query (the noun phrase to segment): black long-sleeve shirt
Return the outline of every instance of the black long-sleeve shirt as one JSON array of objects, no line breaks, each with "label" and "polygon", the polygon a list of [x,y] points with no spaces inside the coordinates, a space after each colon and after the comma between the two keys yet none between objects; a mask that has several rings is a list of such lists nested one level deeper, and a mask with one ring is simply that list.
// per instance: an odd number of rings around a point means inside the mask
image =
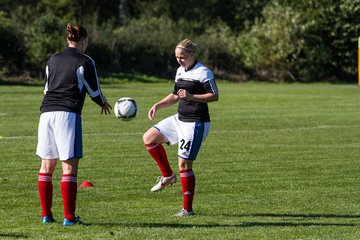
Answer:
[{"label": "black long-sleeve shirt", "polygon": [[40,109],[41,113],[53,111],[62,111],[73,112],[81,114],[86,94],[87,92],[92,100],[100,106],[102,106],[107,102],[101,91],[94,61],[88,56],[79,52],[76,48],[67,47],[66,49],[51,56],[47,62],[45,80],[44,98]]}]

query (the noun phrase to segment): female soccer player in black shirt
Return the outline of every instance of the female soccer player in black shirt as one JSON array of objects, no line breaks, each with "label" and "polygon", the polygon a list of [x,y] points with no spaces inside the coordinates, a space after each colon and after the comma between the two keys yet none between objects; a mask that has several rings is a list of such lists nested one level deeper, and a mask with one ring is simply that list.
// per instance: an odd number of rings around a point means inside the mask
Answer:
[{"label": "female soccer player in black shirt", "polygon": [[162,108],[168,107],[178,102],[178,113],[161,121],[146,132],[143,137],[144,142],[149,152],[159,166],[162,174],[157,183],[151,190],[154,192],[161,190],[168,185],[176,182],[176,176],[170,166],[165,150],[161,144],[166,143],[173,144],[178,143],[178,160],[183,196],[183,208],[174,216],[184,217],[193,215],[194,213],[192,206],[195,188],[195,177],[192,166],[201,146],[207,135],[210,128],[210,119],[207,102],[218,101],[218,91],[213,74],[209,69],[195,59],[196,45],[186,38],[178,43],[175,49],[175,56],[180,66],[176,72],[174,90],[162,100],[154,104],[150,109],[148,113],[149,120],[153,120],[157,111]]},{"label": "female soccer player in black shirt", "polygon": [[63,172],[61,183],[61,188],[64,210],[64,226],[68,226],[77,223],[83,223],[75,215],[77,188],[77,176],[79,159],[82,158],[82,132],[81,113],[87,92],[93,101],[101,107],[101,113],[109,114],[111,108],[101,91],[94,61],[84,53],[88,45],[88,35],[85,27],[67,25],[67,35],[68,48],[51,56],[48,61],[46,67],[46,71],[44,95],[41,107],[41,113],[38,130],[38,143],[36,153],[37,156],[42,159],[40,170],[38,176],[38,186],[40,199],[42,210],[42,220],[43,224],[55,222],[51,209],[53,192],[52,177],[58,158],[61,161]]}]

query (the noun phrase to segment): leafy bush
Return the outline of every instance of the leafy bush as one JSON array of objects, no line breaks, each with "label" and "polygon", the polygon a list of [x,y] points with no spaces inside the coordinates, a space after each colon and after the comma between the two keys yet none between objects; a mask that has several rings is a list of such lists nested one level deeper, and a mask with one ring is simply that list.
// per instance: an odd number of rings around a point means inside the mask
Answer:
[{"label": "leafy bush", "polygon": [[87,29],[89,34],[89,43],[87,51],[86,49],[86,54],[90,55],[95,61],[100,71],[114,71],[118,70],[119,66],[119,59],[117,55],[116,44],[117,39],[114,33],[114,24],[112,19],[103,23],[99,24],[97,14],[95,14],[94,18],[90,21],[88,23],[84,23],[84,25]]},{"label": "leafy bush", "polygon": [[66,45],[66,23],[52,14],[49,13],[44,15],[37,18],[28,31],[27,38],[27,63],[30,67],[29,69],[30,73],[36,74],[43,73],[46,62],[49,57],[53,54],[63,49]]},{"label": "leafy bush", "polygon": [[25,49],[24,45],[23,36],[18,30],[15,26],[13,26],[10,19],[6,17],[6,14],[0,10],[0,75],[7,75],[20,74],[24,69],[24,59],[25,55],[24,50]]},{"label": "leafy bush", "polygon": [[221,21],[217,21],[214,25],[208,27],[203,33],[199,34],[189,29],[190,22],[180,21],[176,23],[165,17],[158,18],[146,16],[138,20],[134,20],[115,31],[117,41],[116,48],[120,57],[120,64],[123,68],[162,76],[172,76],[178,66],[174,56],[174,49],[177,43],[184,38],[188,38],[195,42],[199,47],[198,56],[199,60],[213,69],[218,76],[227,77],[229,72],[238,72],[240,62],[239,51],[234,50],[235,46],[235,39],[232,35],[229,27]]},{"label": "leafy bush", "polygon": [[123,68],[123,70],[130,70],[139,71],[148,74],[163,75],[173,74],[173,68],[175,63],[174,56],[174,48],[177,42],[179,41],[181,34],[176,32],[175,24],[171,20],[164,17],[157,18],[155,17],[142,17],[142,18],[128,22],[126,25],[115,30],[117,55],[119,59],[119,63]]},{"label": "leafy bush", "polygon": [[299,54],[303,44],[302,39],[298,37],[301,29],[300,24],[300,13],[294,11],[291,7],[282,5],[276,2],[266,6],[263,11],[264,20],[258,20],[254,25],[250,26],[249,31],[239,35],[238,40],[245,67],[252,69],[254,73],[258,78],[273,81],[296,80],[297,73],[293,71],[296,67],[296,60]]},{"label": "leafy bush", "polygon": [[355,21],[360,10],[360,0],[334,1],[332,5],[327,1],[282,2],[281,5],[277,0],[263,8],[263,19],[249,27],[249,31],[239,35],[238,39],[245,66],[253,71],[254,75],[261,79],[275,81],[317,81],[321,80],[334,81],[355,81],[357,56],[356,38],[360,35],[360,23]]},{"label": "leafy bush", "polygon": [[302,79],[327,79],[333,81],[356,81],[357,65],[357,37],[360,36],[360,22],[357,21],[360,10],[360,0],[344,0],[330,4],[327,2],[320,2],[314,7],[307,9],[312,9],[304,13],[303,18],[308,20],[304,25],[307,26],[302,36],[304,40],[303,56],[299,61],[299,73]]},{"label": "leafy bush", "polygon": [[[218,77],[227,78],[240,78],[241,58],[239,48],[236,44],[236,39],[231,30],[226,24],[221,21],[217,21],[217,22],[207,28],[204,33],[198,36],[194,35],[194,41],[198,44],[199,48],[199,53],[198,53],[200,61],[212,68],[214,72]],[[234,77],[235,74],[240,76]]]},{"label": "leafy bush", "polygon": [[269,81],[338,81],[355,82],[357,77],[357,38],[360,34],[359,14],[360,10],[360,0],[304,0],[300,1],[280,0],[246,0],[241,2],[233,0],[225,1],[215,0],[207,1],[203,0],[193,2],[191,9],[185,1],[150,0],[138,1],[83,1],[78,3],[68,0],[55,1],[47,0],[17,2],[19,1],[0,1],[0,8],[8,13],[0,12],[0,74],[17,74],[25,71],[36,75],[43,74],[43,68],[48,57],[66,46],[65,26],[69,19],[77,19],[71,23],[84,25],[89,30],[90,42],[87,53],[92,56],[103,72],[129,72],[133,71],[165,77],[172,77],[178,65],[174,57],[174,48],[177,42],[186,37],[198,44],[199,48],[198,56],[199,60],[210,67],[218,77],[236,80],[258,79]]}]

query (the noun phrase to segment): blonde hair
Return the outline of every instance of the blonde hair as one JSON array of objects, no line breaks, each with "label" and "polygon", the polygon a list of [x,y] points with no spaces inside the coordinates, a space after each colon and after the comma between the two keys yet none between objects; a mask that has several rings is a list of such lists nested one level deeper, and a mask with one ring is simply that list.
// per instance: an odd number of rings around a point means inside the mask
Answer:
[{"label": "blonde hair", "polygon": [[195,53],[197,49],[197,45],[190,40],[186,38],[186,39],[181,40],[177,45],[176,48],[180,48],[183,49],[188,53]]}]

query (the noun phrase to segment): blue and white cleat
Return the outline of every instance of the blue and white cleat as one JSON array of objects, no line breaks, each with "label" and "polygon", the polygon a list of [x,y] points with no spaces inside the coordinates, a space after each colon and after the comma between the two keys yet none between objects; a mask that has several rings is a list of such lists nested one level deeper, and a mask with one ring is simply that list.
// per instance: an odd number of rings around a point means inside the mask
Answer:
[{"label": "blue and white cleat", "polygon": [[78,215],[75,219],[75,221],[69,221],[68,219],[64,218],[64,220],[63,225],[66,226],[71,226],[76,224],[81,225],[90,225],[88,224],[87,224],[82,221],[81,221],[79,216]]},{"label": "blue and white cleat", "polygon": [[42,219],[42,223],[45,224],[56,222],[54,218],[52,217],[44,216]]}]

